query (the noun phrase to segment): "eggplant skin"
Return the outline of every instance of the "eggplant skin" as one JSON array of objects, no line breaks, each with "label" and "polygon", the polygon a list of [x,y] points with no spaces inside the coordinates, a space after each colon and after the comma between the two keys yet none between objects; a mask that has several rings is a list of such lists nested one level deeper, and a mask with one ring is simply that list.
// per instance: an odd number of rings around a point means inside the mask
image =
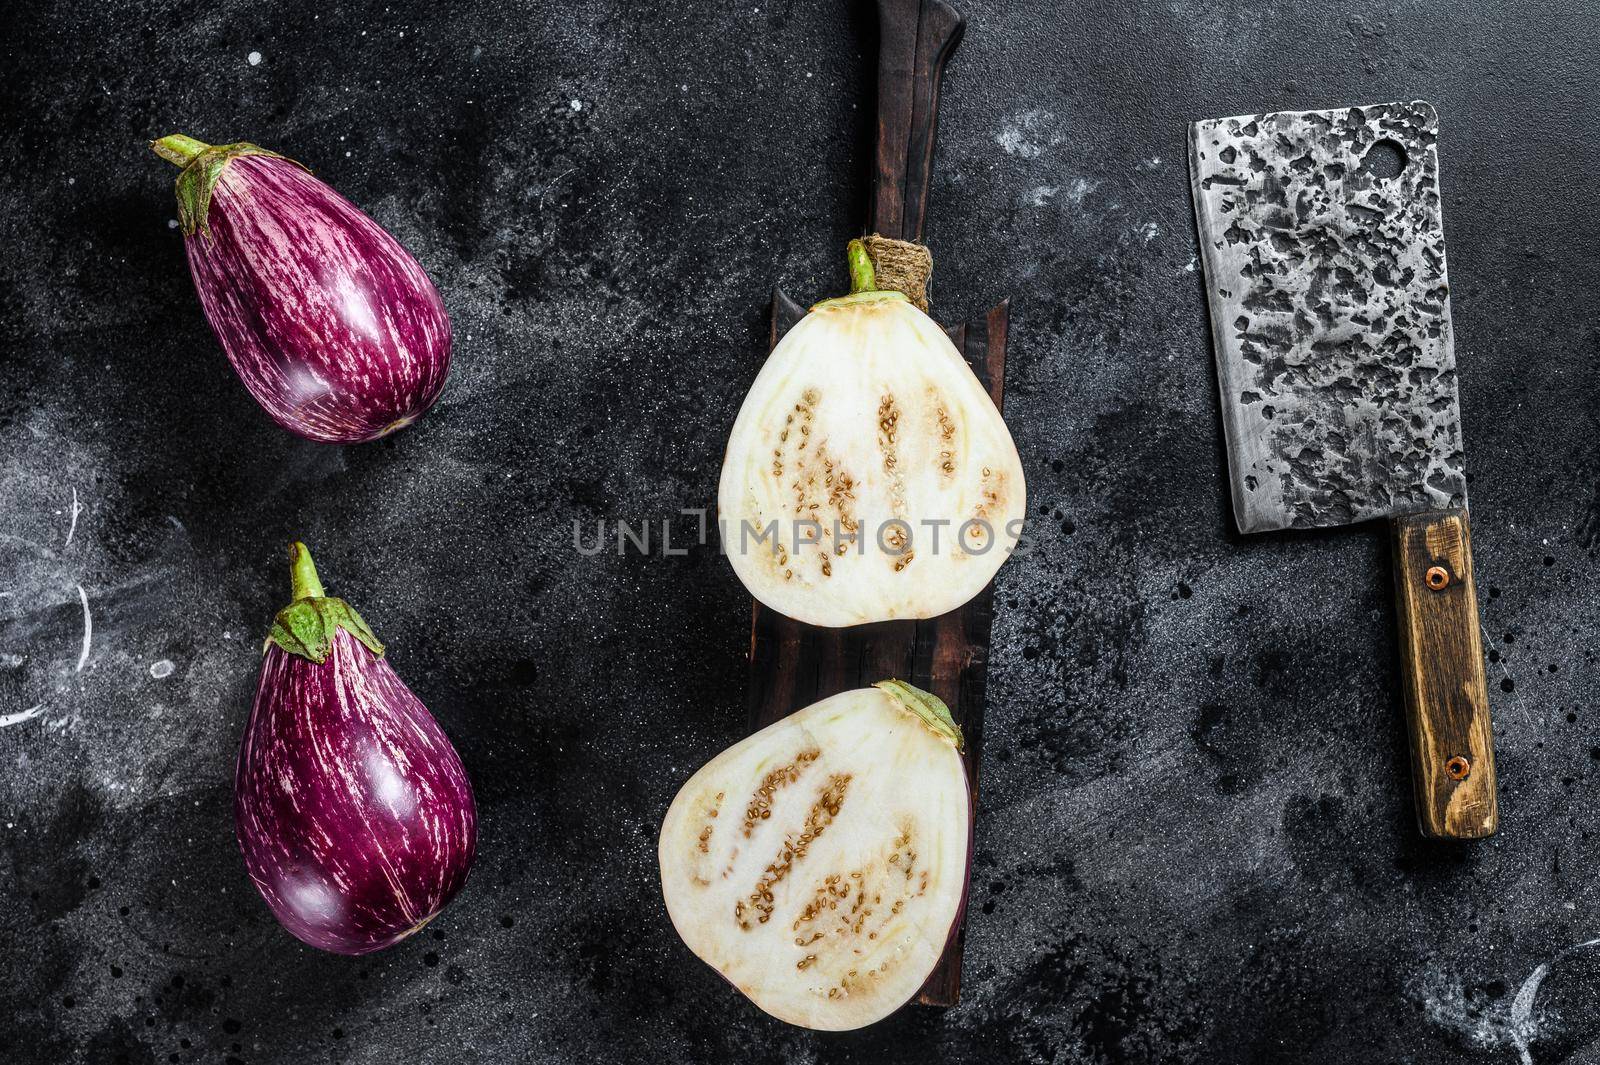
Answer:
[{"label": "eggplant skin", "polygon": [[304,943],[339,954],[358,955],[382,949],[420,929],[460,891],[468,877],[476,849],[476,809],[471,785],[457,752],[419,699],[407,688],[387,662],[339,628],[327,660],[320,665],[269,644],[236,769],[235,826],[249,875],[279,922]]},{"label": "eggplant skin", "polygon": [[263,155],[232,158],[214,187],[206,227],[185,238],[189,266],[205,313],[230,362],[254,399],[278,425],[312,441],[355,444],[378,438],[413,421],[429,409],[441,394],[451,361],[451,326],[440,296],[422,267],[395,239],[341,195],[289,160]]}]

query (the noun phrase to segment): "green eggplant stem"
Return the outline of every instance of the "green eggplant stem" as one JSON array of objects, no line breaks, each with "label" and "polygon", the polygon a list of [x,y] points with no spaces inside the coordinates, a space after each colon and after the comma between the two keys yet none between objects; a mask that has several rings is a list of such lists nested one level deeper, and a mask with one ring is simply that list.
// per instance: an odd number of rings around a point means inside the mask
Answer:
[{"label": "green eggplant stem", "polygon": [[296,541],[289,547],[289,552],[291,564],[292,600],[296,601],[309,598],[322,598],[326,595],[308,548],[302,542]]},{"label": "green eggplant stem", "polygon": [[894,289],[877,289],[876,284],[876,270],[864,242],[860,239],[852,239],[847,246],[847,259],[851,280],[851,292],[847,295],[824,300],[813,305],[810,310],[897,301],[907,301],[908,297],[904,293]]},{"label": "green eggplant stem", "polygon": [[874,265],[863,241],[859,239],[852,239],[847,246],[847,257],[851,283],[851,295],[876,291],[876,282]]},{"label": "green eggplant stem", "polygon": [[150,147],[160,157],[180,167],[186,167],[203,152],[207,151],[211,146],[194,138],[181,134],[173,134],[151,142]]},{"label": "green eggplant stem", "polygon": [[211,145],[182,134],[173,134],[149,143],[156,155],[182,168],[175,183],[181,229],[186,238],[199,233],[209,235],[208,217],[214,189],[231,161],[242,156],[259,156],[283,160],[297,166],[302,165],[248,142]]},{"label": "green eggplant stem", "polygon": [[284,651],[318,664],[325,662],[332,650],[337,631],[342,628],[378,657],[384,656],[384,647],[358,613],[342,599],[326,595],[310,553],[304,543],[296,541],[289,548],[292,584],[292,601],[275,616],[262,651],[275,644]]}]

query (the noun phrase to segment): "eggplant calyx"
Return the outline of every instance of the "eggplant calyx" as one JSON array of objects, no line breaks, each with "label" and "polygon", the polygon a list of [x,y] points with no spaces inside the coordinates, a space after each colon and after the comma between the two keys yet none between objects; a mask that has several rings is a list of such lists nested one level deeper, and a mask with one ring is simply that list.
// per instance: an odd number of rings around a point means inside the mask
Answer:
[{"label": "eggplant calyx", "polygon": [[150,147],[156,154],[182,168],[176,182],[180,226],[185,237],[192,237],[197,231],[209,237],[208,215],[214,188],[229,162],[238,157],[256,155],[284,160],[309,171],[304,165],[277,153],[247,142],[213,146],[182,134],[173,134],[151,142]]},{"label": "eggplant calyx", "polygon": [[876,287],[876,278],[874,265],[863,241],[859,239],[852,239],[847,246],[847,257],[852,285],[851,294],[821,301],[810,307],[812,311],[841,306],[867,304],[882,302],[909,302],[908,297],[902,292],[893,289],[881,290]]},{"label": "eggplant calyx", "polygon": [[907,711],[915,714],[928,729],[954,746],[957,751],[964,751],[964,737],[945,703],[933,694],[899,680],[889,679],[872,685],[885,692]]},{"label": "eggplant calyx", "polygon": [[287,653],[297,655],[317,664],[323,664],[331,652],[335,634],[341,626],[376,656],[384,656],[384,647],[358,613],[341,598],[326,596],[309,551],[303,543],[295,542],[290,548],[293,601],[276,615],[264,645],[276,645]]}]

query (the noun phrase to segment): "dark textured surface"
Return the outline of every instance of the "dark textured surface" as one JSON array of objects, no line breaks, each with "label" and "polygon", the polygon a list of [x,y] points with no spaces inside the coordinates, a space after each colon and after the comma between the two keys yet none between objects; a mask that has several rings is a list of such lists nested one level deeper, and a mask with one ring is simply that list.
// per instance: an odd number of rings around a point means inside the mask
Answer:
[{"label": "dark textured surface", "polygon": [[[1590,305],[1600,282],[1600,158],[1591,121],[1598,32],[1582,3],[1379,5],[1173,3],[963,4],[970,28],[949,67],[927,237],[937,256],[936,310],[960,319],[1013,295],[1007,411],[1029,472],[1036,554],[1001,570],[963,1005],[945,1014],[915,1009],[858,1035],[820,1037],[767,1021],[691,957],[667,926],[654,875],[654,831],[678,782],[742,731],[749,599],[711,549],[671,558],[573,552],[572,520],[665,518],[712,497],[724,434],[760,361],[771,283],[808,298],[841,286],[840,248],[865,214],[872,21],[835,3],[768,6],[428,4],[89,4],[8,9],[0,77],[0,233],[0,716],[45,705],[37,718],[0,729],[0,1058],[24,1062],[595,1061],[1503,1062],[1600,1060],[1597,899],[1600,696],[1594,678],[1600,344]],[[1410,822],[1385,536],[1379,528],[1242,538],[1231,533],[1216,392],[1182,156],[1189,119],[1415,97],[1437,105],[1463,414],[1502,784],[1502,835],[1469,849],[1423,845]],[[481,802],[480,860],[462,896],[421,936],[364,961],[313,953],[277,928],[247,882],[232,837],[229,778],[292,535],[315,548],[330,590],[357,605],[462,752]],[[295,441],[257,412],[207,331],[185,272],[166,167],[142,143],[177,128],[215,139],[248,138],[302,158],[402,239],[437,279],[458,331],[457,361],[439,407],[395,438],[345,451]],[[96,624],[81,673],[82,585]]]},{"label": "dark textured surface", "polygon": [[1323,526],[1467,505],[1438,165],[1438,119],[1430,104],[1417,101],[1203,120],[1192,126],[1189,163],[1228,445],[1236,521],[1243,532]]}]

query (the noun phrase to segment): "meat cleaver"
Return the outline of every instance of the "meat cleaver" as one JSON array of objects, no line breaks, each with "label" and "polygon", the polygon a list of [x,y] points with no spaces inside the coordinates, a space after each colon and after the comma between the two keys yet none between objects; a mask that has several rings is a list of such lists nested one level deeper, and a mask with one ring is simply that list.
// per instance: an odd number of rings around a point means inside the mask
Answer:
[{"label": "meat cleaver", "polygon": [[1429,838],[1471,839],[1492,835],[1498,821],[1492,735],[1474,581],[1437,161],[1438,116],[1428,103],[1417,100],[1325,111],[1283,112],[1194,122],[1190,132],[1190,172],[1217,365],[1235,516],[1242,533],[1324,527],[1384,518],[1390,522],[1403,680],[1419,828]]}]

